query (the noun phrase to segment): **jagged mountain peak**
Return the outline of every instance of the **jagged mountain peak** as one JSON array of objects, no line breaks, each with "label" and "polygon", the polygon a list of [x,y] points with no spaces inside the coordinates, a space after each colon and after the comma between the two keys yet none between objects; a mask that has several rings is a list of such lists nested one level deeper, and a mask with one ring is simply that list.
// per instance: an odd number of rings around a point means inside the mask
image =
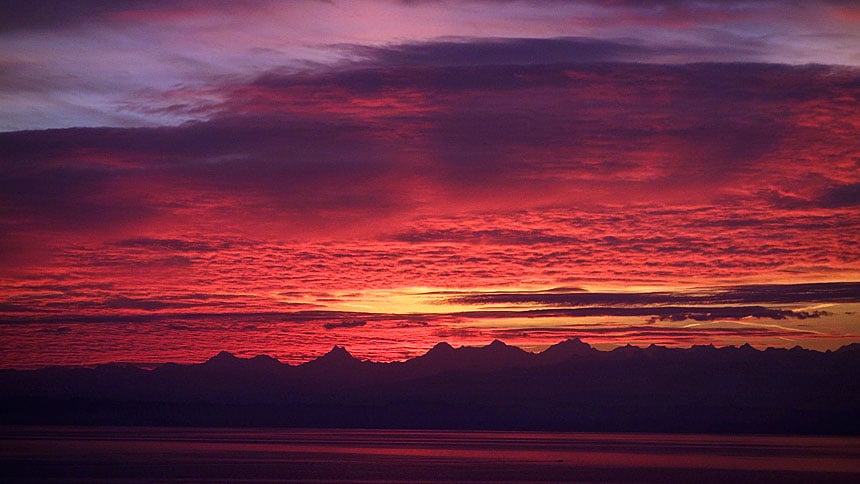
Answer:
[{"label": "jagged mountain peak", "polygon": [[345,347],[338,345],[334,345],[330,351],[316,359],[306,362],[301,366],[317,367],[340,368],[346,366],[353,366],[361,363],[361,361],[353,356]]},{"label": "jagged mountain peak", "polygon": [[742,346],[738,347],[738,351],[743,351],[748,353],[759,352],[759,350],[758,350],[748,343],[744,343]]},{"label": "jagged mountain peak", "polygon": [[258,355],[251,358],[252,361],[267,362],[279,362],[278,360],[270,356],[266,355]]},{"label": "jagged mountain peak", "polygon": [[220,351],[220,352],[205,362],[208,364],[217,363],[234,362],[240,359],[228,351]]},{"label": "jagged mountain peak", "polygon": [[539,354],[539,358],[543,361],[550,363],[559,363],[575,357],[586,356],[597,352],[593,347],[577,338],[573,338],[562,341],[547,348]]},{"label": "jagged mountain peak", "polygon": [[560,349],[569,350],[583,350],[592,351],[595,349],[587,343],[583,342],[580,338],[570,338],[550,346],[544,350],[544,352],[552,350],[562,350]]},{"label": "jagged mountain peak", "polygon": [[712,343],[708,343],[710,344],[699,344],[691,346],[690,349],[709,350],[716,350],[716,346]]},{"label": "jagged mountain peak", "polygon": [[501,340],[495,339],[486,346],[463,346],[455,348],[446,342],[440,342],[433,346],[424,356],[435,357],[451,356],[457,354],[469,354],[478,353],[523,352],[520,348],[508,345]]},{"label": "jagged mountain peak", "polygon": [[249,358],[245,358],[239,357],[227,351],[221,351],[203,364],[204,367],[225,370],[233,369],[245,371],[246,370],[261,370],[284,366],[280,361],[267,355],[259,355]]},{"label": "jagged mountain peak", "polygon": [[342,357],[344,356],[352,358],[352,356],[344,346],[335,345],[332,348],[325,356],[333,356]]},{"label": "jagged mountain peak", "polygon": [[438,343],[431,348],[426,354],[447,353],[456,350],[448,343],[443,341]]},{"label": "jagged mountain peak", "polygon": [[851,343],[841,347],[836,350],[837,353],[858,352],[860,352],[860,343]]},{"label": "jagged mountain peak", "polygon": [[481,347],[474,347],[474,349],[480,352],[502,355],[507,354],[530,354],[521,348],[516,346],[509,345],[498,339],[494,339],[492,342],[485,346]]}]

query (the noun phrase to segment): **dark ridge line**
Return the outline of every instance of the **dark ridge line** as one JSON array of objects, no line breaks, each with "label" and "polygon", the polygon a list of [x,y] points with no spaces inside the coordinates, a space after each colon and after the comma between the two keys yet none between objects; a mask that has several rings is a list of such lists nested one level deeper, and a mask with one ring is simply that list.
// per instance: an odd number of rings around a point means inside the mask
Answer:
[{"label": "dark ridge line", "polygon": [[754,351],[760,353],[779,351],[801,351],[825,354],[847,351],[860,350],[860,343],[852,343],[844,345],[834,350],[821,351],[796,345],[790,348],[768,346],[761,350],[748,343],[737,346],[733,345],[717,346],[713,344],[698,344],[687,347],[668,346],[653,344],[646,346],[639,346],[630,344],[622,345],[606,350],[601,350],[592,346],[578,337],[563,340],[551,345],[539,352],[533,352],[505,343],[498,338],[483,346],[473,346],[463,345],[455,347],[445,341],[440,341],[423,354],[403,360],[397,360],[386,362],[381,362],[368,359],[359,359],[352,355],[344,344],[336,344],[326,353],[298,364],[291,364],[282,362],[278,359],[265,354],[261,354],[249,357],[239,357],[227,351],[223,351],[201,363],[186,363],[190,365],[197,364],[204,364],[225,354],[235,359],[248,361],[258,358],[267,358],[286,366],[298,367],[333,355],[346,356],[361,362],[380,365],[403,364],[440,350],[451,351],[458,351],[462,350],[471,351],[495,348],[508,348],[521,351],[531,356],[538,356],[543,355],[554,348],[567,344],[581,344],[589,351],[596,353],[609,354],[619,351],[635,351],[664,350],[676,352],[685,352],[697,349],[707,349],[717,351]]},{"label": "dark ridge line", "polygon": [[166,365],[185,366],[203,365],[208,363],[252,361],[266,361],[287,367],[297,368],[326,359],[349,359],[357,362],[375,365],[402,365],[437,352],[479,351],[495,348],[522,352],[526,357],[535,358],[551,353],[566,345],[575,344],[594,355],[610,355],[615,352],[633,351],[642,352],[665,351],[677,353],[685,353],[696,349],[718,351],[753,351],[758,353],[803,351],[823,355],[851,351],[860,351],[860,343],[850,343],[833,350],[815,350],[796,345],[790,348],[769,346],[759,350],[749,343],[738,346],[733,345],[717,346],[713,344],[695,344],[687,347],[652,344],[645,346],[640,346],[629,344],[617,346],[611,349],[603,350],[594,347],[577,337],[562,340],[538,352],[533,352],[505,343],[498,338],[484,346],[473,346],[463,345],[455,347],[445,341],[441,341],[420,355],[402,360],[384,361],[376,361],[369,359],[360,359],[351,354],[345,344],[336,344],[327,353],[296,364],[286,363],[272,356],[265,354],[243,357],[224,350],[201,362],[189,362],[179,363],[168,361],[157,363],[149,363],[122,361],[76,365],[49,365],[36,368],[0,368],[0,371],[36,371],[44,369],[90,369],[102,367],[131,367],[149,371]]},{"label": "dark ridge line", "polygon": [[684,348],[624,346],[601,352],[578,339],[569,339],[534,354],[496,340],[485,346],[456,347],[440,342],[424,354],[403,362],[379,363],[358,360],[340,345],[320,357],[293,367],[263,355],[242,359],[224,350],[203,363],[187,364],[166,363],[147,370],[128,364],[109,364],[88,368],[50,368],[0,371],[0,425],[174,426],[183,427],[412,428],[602,432],[739,433],[775,433],[789,435],[860,435],[860,386],[855,375],[860,367],[860,343],[849,344],[836,351],[820,352],[799,347],[755,349],[749,343],[739,346],[700,345]]}]

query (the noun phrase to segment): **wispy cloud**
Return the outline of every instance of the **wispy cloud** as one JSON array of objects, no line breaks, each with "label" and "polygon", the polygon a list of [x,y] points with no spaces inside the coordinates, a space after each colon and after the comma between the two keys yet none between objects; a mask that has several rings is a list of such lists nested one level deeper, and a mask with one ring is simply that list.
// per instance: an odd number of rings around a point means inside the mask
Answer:
[{"label": "wispy cloud", "polygon": [[346,2],[301,1],[277,2],[266,0],[201,2],[197,0],[121,1],[70,1],[48,7],[30,2],[15,0],[3,3],[8,14],[0,23],[0,95],[4,96],[0,130],[82,126],[138,126],[177,125],[187,121],[207,119],[212,106],[223,100],[222,88],[233,81],[252,78],[278,66],[292,72],[341,66],[365,59],[381,64],[443,65],[516,64],[623,61],[640,63],[747,62],[860,65],[855,49],[857,8],[850,2],[817,2],[804,4],[788,1],[720,2],[488,2],[480,0],[459,2],[412,2],[365,0]]},{"label": "wispy cloud", "polygon": [[756,304],[763,303],[782,304],[824,302],[860,302],[860,283],[841,283],[752,285],[671,292],[607,293],[578,291],[569,293],[523,292],[477,293],[460,295],[449,298],[450,302],[469,304],[537,304],[553,306],[561,306],[588,307],[606,305],[664,307],[668,305],[687,304],[709,305],[708,310],[712,309],[716,312],[726,308],[710,307],[710,305],[729,304]]},{"label": "wispy cloud", "polygon": [[360,327],[366,325],[368,321],[360,320],[346,320],[348,321],[334,322],[326,323],[323,325],[325,329],[350,328]]}]

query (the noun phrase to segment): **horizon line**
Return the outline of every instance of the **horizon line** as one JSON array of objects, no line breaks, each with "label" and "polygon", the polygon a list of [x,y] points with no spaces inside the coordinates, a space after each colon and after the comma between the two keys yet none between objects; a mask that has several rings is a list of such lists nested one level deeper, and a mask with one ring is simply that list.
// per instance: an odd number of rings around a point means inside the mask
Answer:
[{"label": "horizon line", "polygon": [[748,349],[757,353],[765,353],[769,351],[794,351],[799,350],[821,354],[836,353],[860,345],[858,342],[845,344],[835,349],[818,350],[798,345],[789,348],[776,346],[766,346],[760,349],[748,342],[741,345],[727,345],[719,346],[712,343],[683,346],[669,346],[652,343],[646,346],[630,344],[618,345],[610,349],[599,349],[578,337],[562,339],[538,352],[529,351],[520,347],[508,344],[498,338],[483,346],[460,345],[456,347],[443,340],[435,344],[425,352],[419,355],[401,360],[381,361],[357,358],[342,344],[335,344],[328,352],[296,364],[284,362],[263,352],[252,356],[240,356],[230,351],[222,350],[203,361],[181,363],[166,361],[158,363],[146,362],[118,361],[77,365],[52,365],[30,368],[18,368],[14,367],[0,368],[0,371],[36,371],[49,368],[92,369],[108,366],[132,366],[145,370],[151,370],[164,365],[193,366],[206,364],[218,359],[229,358],[241,361],[249,361],[259,358],[265,358],[284,366],[296,368],[322,359],[328,356],[340,353],[357,362],[378,365],[389,365],[404,364],[432,353],[437,348],[444,345],[452,351],[465,350],[478,350],[487,349],[495,346],[511,348],[532,356],[542,355],[552,348],[567,343],[577,343],[587,346],[587,350],[597,353],[609,354],[616,351],[633,349],[640,350],[656,349],[672,351],[687,351],[698,348],[711,349],[716,351]]}]

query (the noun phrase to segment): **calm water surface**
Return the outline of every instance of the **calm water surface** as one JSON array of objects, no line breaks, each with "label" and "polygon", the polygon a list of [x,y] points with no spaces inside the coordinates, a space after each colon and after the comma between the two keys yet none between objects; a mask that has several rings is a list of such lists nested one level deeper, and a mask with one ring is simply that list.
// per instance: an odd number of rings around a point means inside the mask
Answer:
[{"label": "calm water surface", "polygon": [[0,481],[7,482],[346,482],[716,482],[860,482],[860,438],[687,435],[431,431],[247,429],[49,427],[0,427]]}]

